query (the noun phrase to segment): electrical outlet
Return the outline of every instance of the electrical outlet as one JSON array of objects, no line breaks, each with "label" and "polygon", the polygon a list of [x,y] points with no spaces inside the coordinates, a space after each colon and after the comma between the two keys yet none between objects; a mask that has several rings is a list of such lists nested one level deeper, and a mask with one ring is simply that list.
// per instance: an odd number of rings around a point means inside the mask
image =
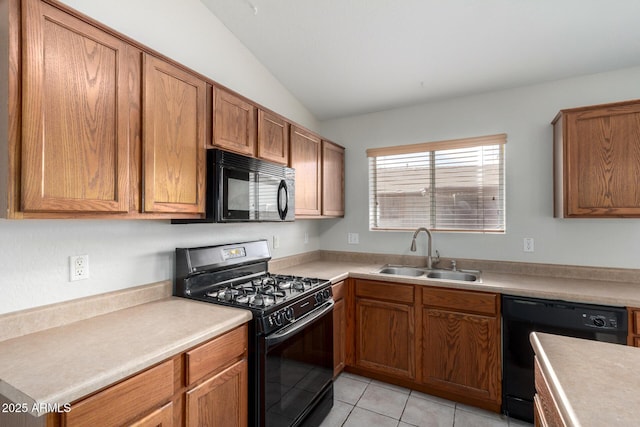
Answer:
[{"label": "electrical outlet", "polygon": [[273,238],[273,247],[274,249],[278,249],[280,246],[280,239],[278,235],[274,235]]},{"label": "electrical outlet", "polygon": [[304,244],[308,244],[309,240],[309,237],[308,232],[305,231],[304,234]]},{"label": "electrical outlet", "polygon": [[82,255],[78,256],[69,256],[70,270],[70,281],[74,281],[81,280],[89,278],[89,255]]},{"label": "electrical outlet", "polygon": [[523,251],[526,252],[534,252],[534,239],[532,238],[524,238],[523,245]]},{"label": "electrical outlet", "polygon": [[352,232],[348,233],[348,244],[359,244],[359,234],[357,233],[350,233]]}]

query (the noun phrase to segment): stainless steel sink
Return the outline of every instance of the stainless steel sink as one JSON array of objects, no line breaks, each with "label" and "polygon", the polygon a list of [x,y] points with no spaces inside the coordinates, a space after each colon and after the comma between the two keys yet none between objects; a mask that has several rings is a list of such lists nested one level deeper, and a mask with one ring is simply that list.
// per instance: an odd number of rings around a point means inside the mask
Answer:
[{"label": "stainless steel sink", "polygon": [[481,282],[481,272],[474,270],[458,270],[432,269],[398,265],[386,265],[376,272],[382,274],[409,276],[410,277],[423,277],[427,279],[438,280],[447,280],[465,282]]},{"label": "stainless steel sink", "polygon": [[431,270],[426,273],[427,278],[435,279],[439,279],[460,281],[471,282],[475,282],[479,281],[480,273],[478,272],[456,271],[446,270]]},{"label": "stainless steel sink", "polygon": [[386,266],[379,270],[378,273],[385,274],[400,275],[416,277],[421,276],[425,274],[425,270],[414,267],[402,266]]}]

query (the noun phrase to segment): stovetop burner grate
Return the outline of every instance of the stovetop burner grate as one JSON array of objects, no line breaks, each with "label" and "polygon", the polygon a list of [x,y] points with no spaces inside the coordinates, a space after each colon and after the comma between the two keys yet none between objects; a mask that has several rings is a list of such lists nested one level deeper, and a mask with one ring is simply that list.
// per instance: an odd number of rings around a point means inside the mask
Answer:
[{"label": "stovetop burner grate", "polygon": [[266,273],[265,276],[247,281],[241,281],[237,283],[228,285],[219,285],[213,284],[206,293],[206,296],[216,301],[224,302],[228,304],[260,308],[264,308],[276,305],[301,293],[307,291],[324,283],[324,281],[316,279],[286,275],[279,275]]}]

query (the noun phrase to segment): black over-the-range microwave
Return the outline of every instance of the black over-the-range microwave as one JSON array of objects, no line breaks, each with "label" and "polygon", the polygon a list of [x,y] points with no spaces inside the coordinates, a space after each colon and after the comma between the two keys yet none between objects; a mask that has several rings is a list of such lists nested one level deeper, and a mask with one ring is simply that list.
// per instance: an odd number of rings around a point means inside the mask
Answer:
[{"label": "black over-the-range microwave", "polygon": [[295,213],[295,170],[282,165],[217,149],[208,149],[207,154],[206,213],[206,219],[190,220],[172,220],[172,223],[218,222],[270,222],[293,221]]}]

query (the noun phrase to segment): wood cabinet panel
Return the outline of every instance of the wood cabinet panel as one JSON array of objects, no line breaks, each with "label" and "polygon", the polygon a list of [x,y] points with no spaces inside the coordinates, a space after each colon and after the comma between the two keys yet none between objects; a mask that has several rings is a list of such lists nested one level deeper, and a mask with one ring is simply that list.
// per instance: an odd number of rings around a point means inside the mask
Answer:
[{"label": "wood cabinet panel", "polygon": [[500,349],[500,331],[498,318],[434,309],[426,307],[423,311],[422,346],[423,370],[423,381],[428,384],[455,391],[467,396],[499,402],[501,398]]},{"label": "wood cabinet panel", "polygon": [[218,87],[214,87],[213,137],[214,136],[213,146],[232,151],[249,156],[254,156],[256,151],[257,125],[257,107],[253,104],[245,100]]},{"label": "wood cabinet panel", "polygon": [[415,378],[415,356],[414,345],[415,340],[414,317],[414,309],[411,305],[372,300],[358,297],[356,301],[356,334],[355,364],[359,367],[402,378]]},{"label": "wood cabinet panel", "polygon": [[345,152],[344,148],[328,141],[322,140],[322,215],[338,217],[344,216],[345,209],[344,190],[344,172]]},{"label": "wood cabinet panel", "polygon": [[130,427],[170,427],[174,425],[174,406],[172,401],[155,411],[136,422],[130,424]]},{"label": "wood cabinet panel", "polygon": [[422,290],[422,297],[423,305],[428,306],[467,312],[491,315],[497,315],[499,308],[499,295],[495,294],[473,292],[473,291],[452,290],[424,287]]},{"label": "wood cabinet panel", "polygon": [[296,126],[291,126],[290,151],[290,166],[296,170],[295,175],[295,212],[296,216],[321,216],[321,139],[317,135]]},{"label": "wood cabinet panel", "polygon": [[562,427],[567,425],[564,421],[556,402],[551,393],[549,385],[540,367],[539,361],[536,356],[534,366],[535,386],[536,394],[534,398],[535,402],[536,421],[538,421],[535,426],[547,426]]},{"label": "wood cabinet panel", "polygon": [[242,357],[246,357],[247,350],[248,326],[244,325],[194,349],[186,352],[186,383],[191,384],[219,370],[225,366]]},{"label": "wood cabinet panel", "polygon": [[288,165],[289,157],[289,142],[290,124],[284,119],[276,115],[260,109],[258,112],[258,134],[257,157],[263,159],[281,164]]},{"label": "wood cabinet panel", "polygon": [[627,344],[631,346],[640,347],[640,308],[635,308],[627,307],[628,315],[628,337]]},{"label": "wood cabinet panel", "polygon": [[147,412],[154,407],[170,400],[174,391],[174,366],[173,361],[169,360],[106,389],[85,399],[73,404],[70,412],[63,414],[63,425],[68,426],[119,426],[135,420],[139,414]]},{"label": "wood cabinet panel", "polygon": [[332,290],[333,298],[335,302],[333,310],[333,326],[334,348],[334,378],[345,368],[346,354],[346,306],[344,296],[344,292],[345,282],[339,282],[339,283],[332,285]]},{"label": "wood cabinet panel", "polygon": [[554,139],[555,215],[569,217],[640,217],[640,192],[635,190],[637,179],[640,174],[640,107],[640,100],[572,109],[562,110],[554,120]]},{"label": "wood cabinet panel", "polygon": [[243,359],[186,393],[186,427],[217,426],[224,427],[247,426],[248,420],[248,408],[247,404],[248,388],[248,362]]},{"label": "wood cabinet panel", "polygon": [[144,132],[143,137],[144,199],[144,212],[164,212],[205,213],[205,142],[206,82],[163,60],[144,54]]},{"label": "wood cabinet panel", "polygon": [[23,0],[22,55],[22,153],[21,210],[28,212],[127,212],[129,208],[129,130],[128,113],[130,94],[127,85],[128,56],[126,43],[52,6],[37,0]]},{"label": "wood cabinet panel", "polygon": [[373,298],[398,302],[405,303],[414,303],[414,286],[388,282],[381,282],[365,280],[355,280],[355,293],[356,297],[360,297]]}]

